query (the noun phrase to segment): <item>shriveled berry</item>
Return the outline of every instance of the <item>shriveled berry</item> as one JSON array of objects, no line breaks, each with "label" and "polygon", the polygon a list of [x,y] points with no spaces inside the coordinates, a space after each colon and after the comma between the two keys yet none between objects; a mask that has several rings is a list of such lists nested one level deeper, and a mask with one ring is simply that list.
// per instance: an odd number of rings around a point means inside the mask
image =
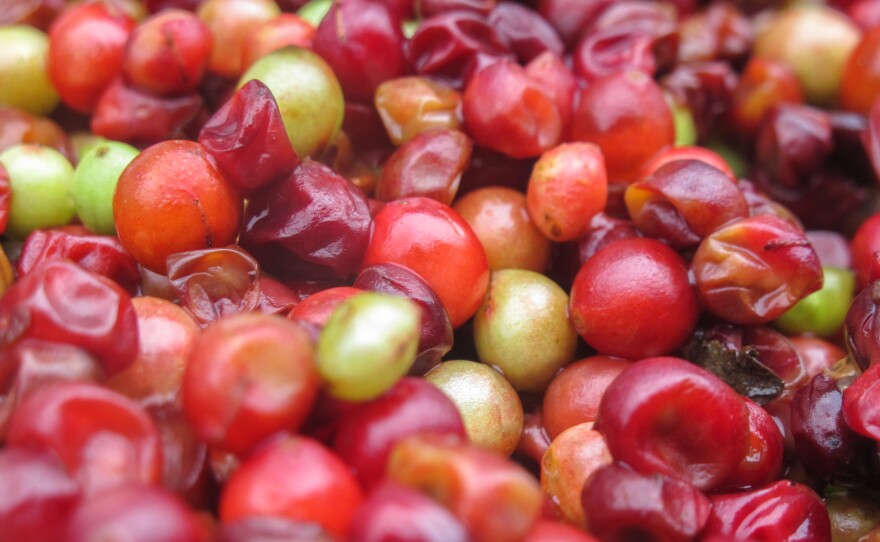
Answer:
[{"label": "shriveled berry", "polygon": [[744,458],[749,446],[749,414],[741,396],[712,373],[680,358],[660,357],[641,360],[628,367],[607,388],[600,404],[597,427],[604,435],[613,457],[644,473],[657,472],[670,476],[683,478],[701,490],[714,489],[727,478]]},{"label": "shriveled berry", "polygon": [[776,482],[751,491],[711,495],[711,512],[702,536],[724,536],[739,540],[749,539],[762,540],[831,540],[831,530],[829,518],[822,500],[814,491],[802,484],[786,480]]},{"label": "shriveled berry", "polygon": [[767,322],[779,316],[808,294],[820,288],[822,284],[822,273],[817,255],[803,233],[790,223],[772,215],[761,215],[742,219],[717,230],[701,242],[693,258],[692,265],[701,302],[713,313],[734,323],[745,324],[758,324]]},{"label": "shriveled berry", "polygon": [[299,162],[299,158],[293,148],[285,130],[282,117],[274,97],[268,87],[258,80],[250,80],[241,87],[205,124],[199,133],[199,141],[214,159],[229,181],[245,196],[252,196],[290,172]]},{"label": "shriveled berry", "polygon": [[650,539],[683,542],[693,540],[707,522],[711,507],[709,499],[695,487],[685,480],[674,476],[635,471],[623,464],[616,462],[600,468],[593,472],[584,484],[582,500],[588,529],[602,540]]},{"label": "shriveled berry", "polygon": [[254,255],[264,268],[283,278],[328,280],[348,278],[357,271],[368,245],[373,221],[367,199],[361,191],[350,182],[323,164],[305,159],[293,172],[251,198],[245,212],[240,242],[247,251]]}]

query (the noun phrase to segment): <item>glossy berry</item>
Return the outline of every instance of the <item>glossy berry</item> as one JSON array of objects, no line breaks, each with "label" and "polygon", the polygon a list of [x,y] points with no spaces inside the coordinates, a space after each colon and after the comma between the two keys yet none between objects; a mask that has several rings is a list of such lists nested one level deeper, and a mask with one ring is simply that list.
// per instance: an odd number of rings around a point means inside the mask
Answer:
[{"label": "glossy berry", "polygon": [[61,15],[52,26],[50,33],[48,65],[51,79],[63,102],[82,114],[94,111],[101,94],[120,72],[126,43],[135,24],[132,18],[111,4],[96,2],[74,6]]},{"label": "glossy berry", "polygon": [[333,453],[318,442],[306,437],[296,436],[284,436],[267,444],[249,456],[231,476],[220,495],[219,514],[221,522],[227,523],[255,516],[274,516],[319,524],[326,531],[337,537],[344,537],[348,531],[354,514],[363,499],[362,490],[346,465]]},{"label": "glossy berry", "polygon": [[411,537],[424,542],[466,542],[469,538],[468,533],[461,521],[440,503],[414,489],[391,482],[385,482],[369,494],[353,518],[351,539],[367,542],[380,542]]},{"label": "glossy berry", "polygon": [[600,404],[597,427],[605,436],[610,451],[615,460],[624,462],[642,473],[658,472],[669,476],[682,478],[702,490],[714,489],[731,474],[747,453],[749,444],[749,413],[740,395],[713,374],[680,358],[660,357],[642,360],[628,367],[607,388]]},{"label": "glossy berry", "polygon": [[464,426],[456,405],[434,386],[420,378],[406,377],[397,382],[387,393],[341,416],[333,445],[340,457],[353,467],[364,488],[375,488],[385,477],[388,457],[395,444],[412,435],[421,434],[450,435],[459,437],[463,442],[466,438]]},{"label": "glossy berry", "polygon": [[126,45],[122,63],[122,73],[130,84],[155,94],[162,95],[182,94],[196,89],[201,81],[206,70],[213,43],[209,28],[193,13],[182,10],[166,10],[143,21],[134,29]]},{"label": "glossy berry", "polygon": [[568,428],[555,437],[542,456],[540,464],[540,479],[542,492],[552,502],[554,510],[565,520],[581,527],[586,527],[587,520],[582,500],[584,485],[591,475],[613,461],[603,435],[593,427],[593,423],[582,423]]},{"label": "glossy berry", "polygon": [[0,525],[5,536],[37,542],[50,542],[57,539],[58,534],[81,498],[81,487],[64,469],[63,465],[52,452],[18,447],[6,447],[0,453],[0,488],[5,496],[0,509]]},{"label": "glossy berry", "polygon": [[113,202],[114,219],[119,237],[123,244],[139,263],[156,272],[165,273],[166,259],[172,253],[231,244],[238,232],[242,210],[242,198],[211,160],[203,147],[195,142],[170,140],[150,147],[137,156],[119,178]]},{"label": "glossy berry", "polygon": [[701,242],[693,258],[692,265],[701,302],[713,313],[734,323],[745,324],[760,324],[778,317],[805,296],[821,287],[822,275],[817,255],[802,232],[790,223],[772,215],[761,215],[742,219],[717,230]]},{"label": "glossy berry", "polygon": [[583,423],[595,422],[601,400],[606,389],[622,371],[633,362],[624,359],[605,356],[591,356],[574,362],[566,366],[553,377],[544,394],[542,415],[545,428],[549,437],[553,439],[570,427]]},{"label": "glossy berry", "polygon": [[69,473],[83,488],[85,492],[93,494],[112,487],[134,483],[154,484],[160,482],[162,470],[162,453],[160,436],[156,425],[144,409],[126,397],[95,384],[83,382],[63,382],[42,388],[29,395],[16,409],[8,424],[7,443],[11,446],[25,446],[42,448],[55,452]]},{"label": "glossy berry", "polygon": [[562,136],[562,119],[552,96],[548,93],[517,64],[510,61],[500,61],[477,73],[467,85],[463,98],[463,113],[468,132],[478,144],[516,158],[525,158],[537,156],[559,143]]},{"label": "glossy berry", "polygon": [[699,311],[695,290],[689,281],[687,268],[683,258],[666,245],[653,239],[636,238],[616,241],[598,252],[581,267],[575,278],[570,297],[570,315],[573,326],[586,342],[603,354],[635,359],[671,353],[685,341],[694,329]]},{"label": "glossy berry", "polygon": [[[449,315],[453,328],[458,328],[477,311],[488,286],[489,271],[485,253],[478,239],[464,220],[451,208],[434,200],[422,197],[400,199],[387,204],[376,216],[371,240],[361,266],[387,262],[398,263],[410,268],[426,280],[442,301]],[[457,264],[453,266],[449,265],[450,258],[454,258]]]},{"label": "glossy berry", "polygon": [[585,482],[582,498],[588,529],[602,540],[622,540],[636,536],[658,540],[681,541],[692,540],[702,529],[709,517],[711,506],[708,498],[693,485],[677,477],[660,474],[637,472],[620,463],[612,463],[596,470]]},{"label": "glossy berry", "polygon": [[[581,91],[577,107],[574,113],[570,133],[571,139],[596,144],[604,154],[609,182],[631,182],[635,180],[640,167],[657,153],[673,143],[675,136],[672,115],[657,84],[644,73],[631,71],[603,77]],[[633,145],[631,141],[640,141],[640,145]]]},{"label": "glossy berry", "polygon": [[[199,437],[213,447],[241,455],[247,452],[264,439],[277,432],[296,429],[305,420],[318,392],[318,377],[311,340],[302,328],[282,317],[259,314],[248,314],[227,317],[206,328],[195,341],[186,362],[183,385],[183,404],[190,424]],[[243,389],[240,382],[248,382]]]},{"label": "glossy berry", "polygon": [[[151,540],[163,540],[169,542],[193,542],[207,540],[207,532],[197,513],[178,496],[163,488],[146,485],[128,485],[111,489],[82,501],[73,511],[64,532],[64,540],[72,542],[85,542],[106,537],[123,537],[133,542],[147,542]],[[146,530],[145,525],[152,526]]]},{"label": "glossy berry", "polygon": [[396,482],[417,489],[434,496],[462,522],[475,542],[487,542],[499,540],[513,540],[523,537],[539,516],[542,497],[536,480],[520,466],[493,453],[447,437],[426,435],[410,437],[400,442],[392,451],[388,464],[388,478]]},{"label": "glossy berry", "polygon": [[404,53],[404,38],[399,17],[386,3],[361,0],[347,0],[343,2],[335,2],[316,30],[313,45],[314,51],[323,57],[338,76],[346,99],[368,103],[372,102],[376,88],[382,82],[404,75],[406,64]]},{"label": "glossy berry", "polygon": [[[754,490],[744,492],[714,495],[709,498],[713,506],[703,534],[707,536],[717,535],[730,537],[736,540],[748,539],[765,540],[831,540],[831,529],[828,514],[822,501],[816,493],[806,486],[792,481],[779,481]],[[758,511],[772,510],[772,513],[762,513]]]}]

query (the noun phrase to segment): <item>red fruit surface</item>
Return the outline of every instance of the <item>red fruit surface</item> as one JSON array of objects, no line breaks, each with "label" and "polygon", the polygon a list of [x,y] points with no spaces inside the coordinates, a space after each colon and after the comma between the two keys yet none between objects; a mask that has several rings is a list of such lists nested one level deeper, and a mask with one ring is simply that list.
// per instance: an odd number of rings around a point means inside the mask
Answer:
[{"label": "red fruit surface", "polygon": [[457,192],[463,171],[469,166],[473,145],[470,139],[462,131],[446,129],[434,129],[419,134],[403,144],[391,154],[383,166],[374,194],[375,198],[386,202],[401,198],[421,196],[429,197],[450,206]]},{"label": "red fruit surface", "polygon": [[314,51],[323,57],[337,75],[347,100],[371,103],[377,86],[385,81],[404,75],[407,67],[404,52],[404,37],[399,16],[391,7],[383,3],[366,0],[347,0],[343,2],[335,2],[316,29],[313,44]]},{"label": "red fruit surface", "polygon": [[333,312],[341,303],[350,297],[363,291],[360,287],[340,286],[325,289],[308,296],[291,310],[286,317],[292,320],[307,323],[319,329],[325,325]]},{"label": "red fruit surface", "polygon": [[678,248],[694,246],[704,237],[731,221],[748,216],[748,204],[741,191],[724,172],[700,160],[677,160],[661,166],[650,176],[629,186],[624,195],[628,211],[636,225],[645,235],[662,240]]},{"label": "red fruit surface", "polygon": [[392,451],[388,465],[388,478],[396,482],[417,489],[435,497],[465,525],[474,542],[484,542],[521,539],[538,519],[541,507],[542,497],[536,480],[520,466],[493,452],[478,448],[455,437],[432,435],[416,435],[401,441]]},{"label": "red fruit surface", "polygon": [[0,235],[2,235],[6,228],[10,209],[11,189],[9,182],[9,177],[8,173],[4,167],[0,164]]},{"label": "red fruit surface", "polygon": [[778,427],[770,414],[754,401],[746,398],[744,401],[749,411],[749,450],[743,459],[722,485],[726,487],[759,487],[778,480],[783,473],[784,446],[783,437]]},{"label": "red fruit surface", "polygon": [[619,463],[613,463],[595,471],[584,484],[582,500],[589,531],[602,540],[625,540],[637,533],[646,540],[661,540],[673,542],[686,542],[693,539],[701,530],[707,521],[710,511],[709,499],[695,487],[683,479],[668,475],[637,472]]},{"label": "red fruit surface", "polygon": [[0,490],[4,498],[0,502],[0,530],[7,539],[35,542],[52,542],[56,541],[71,512],[81,498],[79,484],[66,473],[62,465],[52,452],[18,447],[6,447],[0,453]]},{"label": "red fruit surface", "polygon": [[235,244],[224,247],[180,252],[167,256],[167,278],[181,305],[203,326],[226,316],[250,312],[256,309],[260,300],[261,280],[258,264],[254,258]]},{"label": "red fruit surface", "polygon": [[449,315],[453,328],[458,328],[468,320],[478,309],[488,286],[489,270],[484,250],[479,240],[465,221],[451,208],[437,201],[422,197],[399,199],[388,204],[376,215],[372,238],[363,260],[362,267],[385,262],[397,263],[408,267],[425,279],[442,301]]},{"label": "red fruit surface", "polygon": [[242,455],[274,433],[288,430],[294,431],[303,423],[311,408],[318,392],[318,375],[315,365],[312,341],[304,329],[281,317],[253,313],[226,317],[207,327],[196,339],[186,365],[183,386],[183,404],[190,424],[203,441],[219,449]]},{"label": "red fruit surface", "polygon": [[137,317],[139,344],[138,354],[133,363],[125,370],[109,378],[105,383],[110,388],[142,404],[178,404],[180,399],[184,369],[195,339],[201,331],[197,323],[185,309],[167,300],[146,296],[140,296],[132,299],[132,304]]},{"label": "red fruit surface", "polygon": [[600,404],[597,427],[605,436],[610,451],[615,460],[624,462],[642,473],[658,472],[669,476],[682,478],[702,490],[709,490],[719,486],[740,464],[749,449],[749,412],[741,396],[715,375],[683,359],[671,357],[658,357],[641,360],[628,367],[608,386]]},{"label": "red fruit surface", "polygon": [[563,368],[553,379],[546,389],[543,400],[543,419],[547,432],[551,439],[556,437],[564,430],[577,424],[595,421],[603,394],[607,388],[620,373],[633,362],[624,359],[605,356],[592,356],[572,363]]},{"label": "red fruit surface", "polygon": [[461,90],[473,75],[482,69],[502,59],[513,60],[513,55],[507,45],[482,16],[463,10],[456,10],[435,15],[422,22],[416,32],[410,39],[407,48],[407,60],[417,74],[436,80],[457,90]]},{"label": "red fruit surface", "polygon": [[[659,86],[648,76],[641,72],[629,71],[600,78],[581,91],[577,107],[574,114],[570,134],[572,140],[588,142],[598,145],[604,156],[610,182],[633,182],[642,166],[658,152],[673,144],[674,138],[673,118]],[[640,141],[634,146],[633,141]]]},{"label": "red fruit surface", "polygon": [[466,542],[470,539],[467,531],[460,521],[447,509],[435,500],[414,489],[391,482],[385,482],[370,493],[353,518],[350,540],[356,540],[360,542],[386,542],[394,540],[417,540],[421,542]]},{"label": "red fruit surface", "polygon": [[822,286],[822,272],[818,257],[802,231],[783,219],[770,215],[761,215],[742,219],[717,230],[701,242],[692,260],[692,266],[701,303],[712,313],[734,323],[749,325],[765,323],[779,316],[805,296]]},{"label": "red fruit surface", "polygon": [[602,354],[636,360],[641,358],[671,353],[685,342],[694,329],[699,311],[695,290],[689,281],[686,263],[680,255],[659,241],[645,238],[633,238],[616,241],[598,252],[579,269],[572,286],[570,301],[570,318],[575,329],[584,340]]},{"label": "red fruit surface", "polygon": [[121,77],[110,83],[99,99],[90,122],[90,127],[92,132],[108,139],[127,142],[139,146],[144,146],[162,142],[169,139],[183,139],[187,137],[187,130],[196,121],[203,108],[203,98],[194,92],[178,96],[168,97],[156,96],[129,86]]},{"label": "red fruit surface", "polygon": [[131,294],[135,293],[141,277],[136,263],[116,237],[110,236],[95,235],[82,227],[71,226],[60,229],[44,230],[35,230],[26,238],[17,262],[17,271],[19,278],[27,275],[45,261],[63,259],[71,260],[90,272],[109,278]]},{"label": "red fruit surface", "polygon": [[515,158],[535,157],[559,143],[562,137],[562,118],[552,95],[545,91],[539,81],[533,80],[522,67],[511,61],[499,61],[476,73],[467,85],[463,98],[463,113],[467,130],[476,143]]},{"label": "red fruit surface", "polygon": [[143,408],[132,400],[96,384],[81,382],[61,382],[44,387],[32,393],[18,405],[9,422],[7,442],[11,446],[28,446],[51,450],[58,456],[66,469],[88,494],[95,494],[107,488],[133,483],[157,484],[162,480],[162,447],[157,427]]},{"label": "red fruit surface", "polygon": [[179,497],[160,487],[133,484],[110,489],[84,500],[74,509],[66,526],[63,540],[71,542],[87,542],[104,539],[123,539],[130,542],[151,542],[159,540],[167,542],[207,542],[209,538],[206,526],[196,512]]},{"label": "red fruit surface", "polygon": [[348,278],[356,272],[369,242],[372,220],[367,199],[359,189],[346,179],[328,167],[316,161],[306,160],[298,165],[291,174],[251,198],[245,213],[243,230],[240,240],[243,247],[257,258],[263,269],[267,269],[283,279],[309,279],[325,281]]},{"label": "red fruit surface", "polygon": [[286,436],[266,444],[247,457],[229,479],[220,495],[219,514],[222,524],[250,517],[274,516],[316,523],[335,537],[344,538],[349,531],[353,516],[363,499],[362,491],[349,469],[337,456],[318,442],[306,437]]},{"label": "red fruit surface", "polygon": [[50,260],[38,267],[14,284],[0,299],[0,348],[5,349],[26,338],[69,344],[83,348],[100,360],[106,374],[113,374],[127,368],[137,356],[139,342],[136,316],[129,294],[114,282],[90,272],[67,260]]},{"label": "red fruit surface", "polygon": [[80,113],[91,113],[95,108],[102,93],[118,75],[121,69],[125,45],[135,25],[133,19],[111,3],[99,2],[89,2],[69,8],[55,20],[49,33],[48,69],[52,82],[64,103]]},{"label": "red fruit surface", "polygon": [[843,415],[848,427],[860,434],[875,440],[880,441],[880,394],[880,365],[874,364],[857,377],[853,383],[843,391]]},{"label": "red fruit surface", "polygon": [[712,504],[710,517],[703,532],[704,536],[727,536],[739,540],[753,540],[757,542],[777,542],[781,540],[816,542],[831,540],[831,527],[828,514],[820,497],[805,485],[790,481],[779,481],[757,489],[745,492],[713,495],[709,498]]},{"label": "red fruit surface", "polygon": [[117,184],[113,202],[114,220],[120,241],[139,263],[150,270],[165,274],[167,257],[173,253],[227,245],[234,241],[241,221],[242,197],[209,158],[203,146],[194,142],[179,140],[168,140],[143,150],[123,172]]},{"label": "red fruit surface", "polygon": [[169,9],[156,14],[139,23],[126,43],[122,64],[122,72],[129,84],[158,95],[177,95],[195,90],[201,82],[206,69],[212,46],[212,36],[207,26],[192,12],[178,9]]},{"label": "red fruit surface", "polygon": [[857,287],[860,291],[868,285],[870,272],[874,263],[874,254],[880,250],[880,213],[876,213],[862,222],[852,237],[850,244],[852,255],[852,266],[856,274]]},{"label": "red fruit surface", "polygon": [[342,417],[332,446],[340,457],[352,467],[364,487],[371,488],[384,479],[389,455],[396,444],[410,435],[425,434],[451,435],[466,441],[464,425],[456,406],[438,389],[421,378],[405,377],[399,381],[385,394]]},{"label": "red fruit surface", "polygon": [[292,171],[300,161],[286,133],[278,106],[270,90],[259,80],[254,79],[247,82],[222,106],[208,120],[199,133],[198,139],[234,187],[245,196],[252,196]]},{"label": "red fruit surface", "polygon": [[595,145],[587,143],[570,143],[557,146],[542,154],[534,166],[527,190],[527,200],[529,212],[533,221],[546,237],[557,242],[574,240],[584,235],[588,229],[592,218],[604,209],[607,201],[608,182],[604,158],[600,149]]}]

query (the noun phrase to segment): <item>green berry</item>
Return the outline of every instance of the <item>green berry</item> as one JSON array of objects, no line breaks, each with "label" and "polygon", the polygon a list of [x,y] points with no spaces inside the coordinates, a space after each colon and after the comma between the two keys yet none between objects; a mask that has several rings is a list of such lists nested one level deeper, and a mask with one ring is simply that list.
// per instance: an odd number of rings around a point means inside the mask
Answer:
[{"label": "green berry", "polygon": [[115,227],[113,219],[113,199],[116,185],[121,173],[139,152],[136,148],[122,142],[106,141],[90,147],[77,166],[73,178],[73,196],[77,214],[84,225],[95,233],[109,235],[115,235]]},{"label": "green berry", "polygon": [[341,128],[344,115],[344,100],[341,87],[332,69],[320,56],[308,49],[290,46],[266,55],[254,63],[240,79],[239,88],[251,79],[260,80],[270,89],[277,102],[287,134],[296,152],[301,158],[314,155],[335,142]]},{"label": "green berry", "polygon": [[384,393],[409,371],[413,364],[417,352],[421,314],[419,307],[408,298],[373,292],[364,292],[347,299],[334,310],[320,335],[317,346],[317,367],[327,390],[333,396],[344,400],[359,401],[370,400]]},{"label": "green berry", "polygon": [[810,333],[822,337],[832,337],[841,329],[853,297],[855,282],[852,272],[846,269],[827,267],[823,267],[824,281],[821,289],[805,297],[775,321],[776,327],[788,334]]},{"label": "green berry", "polygon": [[309,22],[315,27],[319,25],[329,11],[333,4],[333,0],[311,0],[300,8],[297,12],[297,15]]},{"label": "green berry", "polygon": [[73,182],[74,168],[65,156],[53,148],[40,145],[20,144],[11,147],[0,153],[0,161],[8,172],[11,191],[11,201],[6,233],[15,238],[24,238],[35,229],[56,227],[68,224],[74,216],[75,209],[71,191]]},{"label": "green berry", "polygon": [[518,269],[508,269],[492,272],[490,285],[483,303],[474,318],[474,339],[480,361],[497,368],[517,390],[542,393],[558,370],[573,360],[578,336],[570,323],[568,313],[569,297],[555,282],[540,273]]}]

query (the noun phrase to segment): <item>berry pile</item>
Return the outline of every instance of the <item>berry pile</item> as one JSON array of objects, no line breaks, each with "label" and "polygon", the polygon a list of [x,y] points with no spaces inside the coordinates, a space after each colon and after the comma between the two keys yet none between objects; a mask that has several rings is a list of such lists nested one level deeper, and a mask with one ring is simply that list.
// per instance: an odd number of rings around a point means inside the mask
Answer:
[{"label": "berry pile", "polygon": [[880,0],[836,0],[807,4],[762,0],[15,0],[0,5],[0,542],[391,542],[870,542],[880,536]]}]

